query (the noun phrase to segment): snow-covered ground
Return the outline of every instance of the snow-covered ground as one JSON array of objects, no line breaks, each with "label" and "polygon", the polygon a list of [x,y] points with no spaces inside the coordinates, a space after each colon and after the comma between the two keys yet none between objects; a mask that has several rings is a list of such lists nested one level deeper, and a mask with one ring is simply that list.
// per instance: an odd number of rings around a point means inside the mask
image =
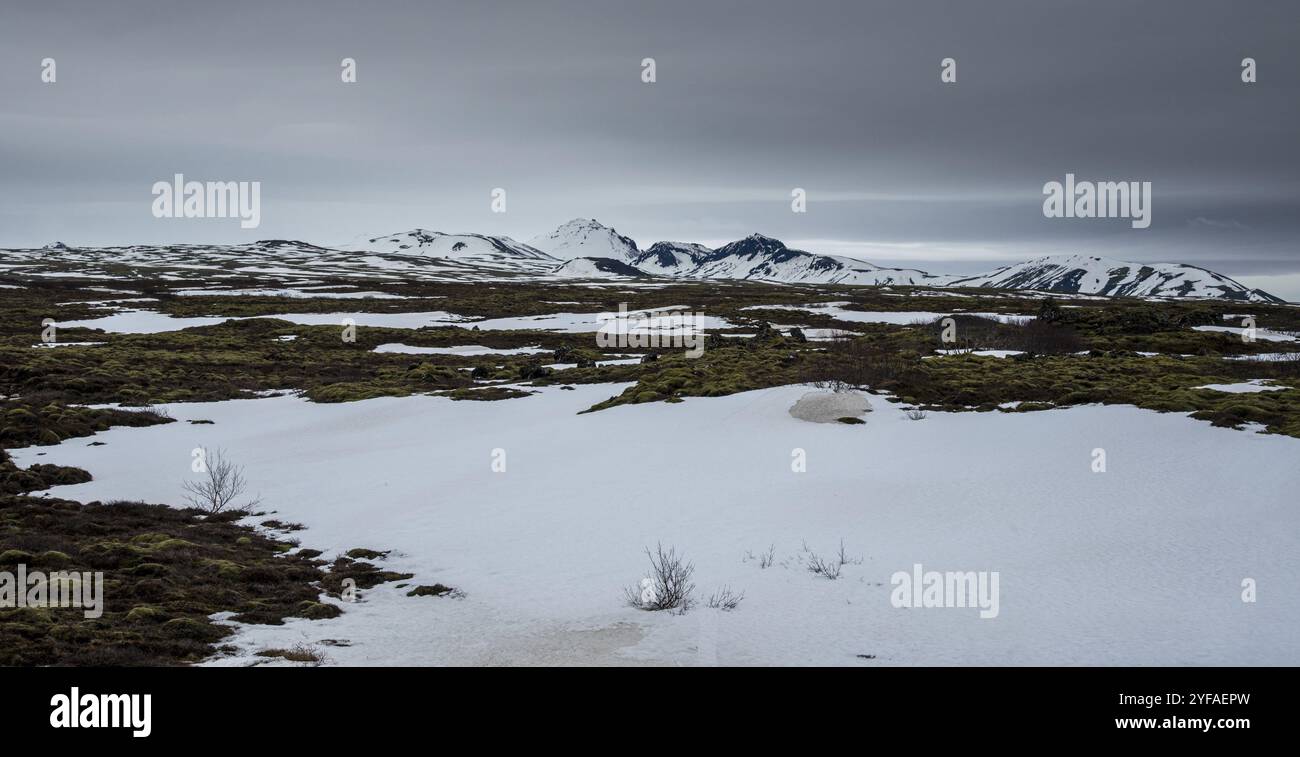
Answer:
[{"label": "snow-covered ground", "polygon": [[1251,355],[1241,355],[1225,356],[1225,360],[1236,360],[1252,362],[1275,362],[1300,361],[1300,352],[1291,352],[1289,353],[1262,353]]},{"label": "snow-covered ground", "polygon": [[[1270,330],[1256,328],[1252,338],[1265,341],[1296,341],[1300,338],[1288,334],[1270,331]],[[1243,335],[1245,329],[1241,327],[1215,326],[1204,325],[1206,326],[1194,326],[1192,330],[1210,332],[1218,332],[1234,334],[1239,336]]]},{"label": "snow-covered ground", "polygon": [[[179,502],[195,446],[222,447],[242,465],[274,518],[304,523],[303,544],[335,552],[355,547],[396,550],[383,565],[464,590],[464,599],[409,597],[390,584],[368,591],[338,619],[246,628],[235,640],[246,651],[342,638],[352,645],[322,648],[337,664],[1162,664],[1171,665],[1300,664],[1300,513],[1293,496],[1300,484],[1300,440],[1213,427],[1178,415],[1099,405],[1030,413],[931,413],[923,420],[908,420],[899,406],[872,395],[865,425],[817,424],[794,419],[788,410],[809,388],[790,386],[729,396],[578,412],[622,389],[623,385],[580,385],[570,392],[548,387],[525,399],[462,403],[435,397],[384,398],[343,404],[312,404],[294,396],[167,406],[177,423],[146,428],[119,428],[59,445],[15,450],[18,464],[57,463],[90,469],[95,481],[51,490],[55,497]],[[646,574],[645,546],[661,541],[693,559],[701,600],[724,584],[746,595],[738,610],[727,613],[700,606],[681,616],[626,608],[621,592]],[[892,575],[920,563],[926,570],[999,572],[999,614],[984,620],[974,608],[897,609],[890,602]],[[861,560],[833,581],[813,575],[799,564],[802,545],[825,557],[841,543]],[[744,556],[774,546],[778,564],[764,570]],[[1258,582],[1258,603],[1241,601],[1245,578]],[[1107,472],[1092,472],[1098,448],[1105,449]],[[506,472],[493,472],[494,455],[505,454]],[[806,473],[791,465],[803,450]],[[217,663],[248,664],[246,655]]]},{"label": "snow-covered ground", "polygon": [[257,289],[186,289],[172,290],[170,294],[182,296],[269,297],[348,299],[409,299],[404,296],[380,292],[366,291],[331,291],[325,292],[306,289],[272,288],[259,288]]},{"label": "snow-covered ground", "polygon": [[[466,317],[444,311],[384,313],[350,312],[328,313],[279,313],[253,317],[279,319],[302,325],[342,325],[347,319],[360,327],[415,328],[467,324]],[[157,333],[218,324],[228,320],[244,320],[244,317],[213,317],[209,316],[177,317],[155,311],[129,309],[99,318],[64,322],[59,324],[60,328],[83,327],[113,333]]]},{"label": "snow-covered ground", "polygon": [[377,346],[373,351],[379,353],[456,355],[461,356],[504,355],[536,354],[554,352],[539,347],[507,348],[495,348],[478,345],[462,345],[450,347],[428,347],[407,345],[398,343],[385,343]]},{"label": "snow-covered ground", "polygon": [[1272,385],[1265,380],[1253,380],[1228,384],[1207,384],[1196,388],[1228,393],[1253,393],[1273,391],[1284,391],[1290,387]]},{"label": "snow-covered ground", "polygon": [[797,306],[787,305],[746,306],[743,310],[771,309],[800,311],[829,316],[841,321],[857,323],[878,323],[898,325],[906,325],[922,323],[930,323],[940,318],[952,316],[963,316],[980,317],[1007,323],[1024,323],[1034,320],[1035,316],[994,313],[990,312],[940,312],[918,311],[861,311],[845,309],[849,302],[832,302]]},{"label": "snow-covered ground", "polygon": [[216,325],[228,319],[221,317],[179,317],[149,310],[125,309],[111,315],[90,319],[62,322],[58,324],[58,328],[72,328],[81,327],[101,330],[111,333],[139,333],[148,334],[179,330],[194,327]]},{"label": "snow-covered ground", "polygon": [[[939,356],[952,355],[967,355],[1004,358],[1024,354],[1024,351],[992,349],[973,350],[948,349],[950,350],[936,350]],[[927,356],[927,359],[934,356]]]},{"label": "snow-covered ground", "polygon": [[[647,310],[627,311],[625,321],[616,320],[617,311],[580,313],[566,312],[478,320],[446,311],[395,312],[279,313],[252,317],[279,319],[302,325],[341,325],[348,320],[361,327],[408,328],[458,326],[488,330],[532,329],[571,333],[606,331],[610,333],[650,332],[675,333],[698,333],[706,329],[725,329],[734,326],[724,318],[689,312],[685,307],[662,307]],[[58,324],[60,328],[84,327],[114,333],[156,333],[217,324],[229,320],[242,320],[246,317],[177,317],[155,311],[139,309],[125,309],[113,314],[92,319],[69,321]]]},{"label": "snow-covered ground", "polygon": [[[699,333],[707,329],[725,329],[734,327],[732,323],[723,318],[693,312],[687,306],[669,306],[643,310],[632,310],[622,314],[616,311],[590,312],[586,313],[566,312],[539,315],[497,318],[475,321],[471,325],[483,330],[501,330],[534,329],[572,333],[604,331],[611,334],[660,332],[667,333]],[[619,315],[626,315],[626,320],[617,320]]]}]

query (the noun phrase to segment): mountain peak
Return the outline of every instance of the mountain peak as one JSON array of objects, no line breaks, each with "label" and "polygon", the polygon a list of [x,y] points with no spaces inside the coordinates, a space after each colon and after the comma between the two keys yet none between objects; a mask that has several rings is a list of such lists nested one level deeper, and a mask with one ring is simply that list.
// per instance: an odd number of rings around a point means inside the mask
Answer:
[{"label": "mountain peak", "polygon": [[573,228],[593,228],[604,229],[611,228],[602,224],[597,220],[593,218],[584,218],[578,217],[570,220],[559,227],[560,229]]},{"label": "mountain peak", "polygon": [[1040,257],[1021,263],[1004,266],[990,273],[971,277],[947,277],[947,286],[1030,290],[1104,296],[1209,298],[1254,302],[1281,302],[1278,298],[1265,292],[1249,288],[1226,276],[1193,265],[1174,263],[1133,263],[1101,256],[1078,254],[1064,254]]},{"label": "mountain peak", "polygon": [[777,239],[760,234],[754,233],[742,239],[722,246],[714,250],[709,257],[712,261],[730,257],[739,257],[752,258],[784,252],[788,250],[785,244]]},{"label": "mountain peak", "polygon": [[635,241],[600,223],[594,219],[575,218],[565,223],[549,234],[539,236],[529,241],[528,245],[552,256],[566,260],[580,257],[609,258],[626,262],[633,260],[640,253]]}]

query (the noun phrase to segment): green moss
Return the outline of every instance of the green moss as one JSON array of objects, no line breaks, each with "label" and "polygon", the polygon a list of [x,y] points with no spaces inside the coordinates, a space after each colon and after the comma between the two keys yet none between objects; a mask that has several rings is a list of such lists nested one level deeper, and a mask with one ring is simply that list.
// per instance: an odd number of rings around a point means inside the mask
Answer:
[{"label": "green moss", "polygon": [[13,565],[30,563],[32,559],[32,555],[24,550],[14,549],[8,549],[0,553],[0,565]]},{"label": "green moss", "polygon": [[142,545],[154,545],[172,538],[169,534],[159,533],[154,533],[150,532],[137,535],[131,538],[130,543]]},{"label": "green moss", "polygon": [[220,559],[203,559],[200,564],[206,568],[214,571],[220,576],[227,579],[239,577],[243,571],[243,566],[230,560]]},{"label": "green moss", "polygon": [[300,617],[312,619],[326,619],[339,616],[342,612],[337,606],[313,601],[302,601],[297,607],[294,614]]},{"label": "green moss", "polygon": [[34,559],[32,564],[46,568],[61,568],[70,565],[71,559],[66,553],[55,550],[48,550],[37,555]]},{"label": "green moss", "polygon": [[172,572],[170,568],[164,564],[152,562],[138,564],[129,571],[131,575],[138,578],[159,577],[166,577]]},{"label": "green moss", "polygon": [[158,608],[147,606],[139,606],[131,609],[126,616],[126,621],[132,623],[160,623],[167,619],[167,614]]},{"label": "green moss", "polygon": [[[286,617],[326,618],[338,614],[338,608],[318,602],[322,591],[341,587],[343,577],[358,577],[358,585],[373,586],[390,579],[391,574],[364,563],[344,562],[341,577],[332,576],[318,559],[280,552],[291,546],[236,523],[237,518],[204,517],[196,511],[125,502],[86,505],[48,497],[0,496],[0,525],[19,526],[12,532],[0,527],[0,555],[30,563],[55,562],[70,572],[105,570],[102,617],[87,620],[77,608],[33,611],[0,609],[0,665],[149,665],[193,663],[211,655],[230,629],[208,619],[212,614],[228,610],[242,623],[282,623]],[[9,542],[11,533],[40,549],[21,549]]]}]

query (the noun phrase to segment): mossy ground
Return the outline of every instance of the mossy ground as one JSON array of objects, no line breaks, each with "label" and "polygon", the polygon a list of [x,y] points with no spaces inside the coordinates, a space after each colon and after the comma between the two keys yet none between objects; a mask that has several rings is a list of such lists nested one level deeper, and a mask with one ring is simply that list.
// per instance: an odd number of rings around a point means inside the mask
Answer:
[{"label": "mossy ground", "polygon": [[[410,329],[358,327],[355,342],[342,341],[338,326],[303,326],[264,317],[158,334],[110,334],[84,329],[60,329],[59,340],[103,345],[34,349],[42,317],[63,321],[105,314],[79,301],[105,298],[89,286],[130,288],[129,295],[156,298],[149,306],[176,316],[263,316],[284,312],[410,312],[445,310],[477,318],[551,313],[681,306],[734,321],[734,332],[753,333],[769,321],[845,330],[898,360],[914,361],[942,347],[935,326],[844,323],[823,312],[796,312],[771,306],[840,302],[847,311],[991,311],[1032,315],[1072,334],[1083,361],[1021,361],[1010,364],[948,364],[949,358],[927,361],[909,373],[908,397],[951,408],[1011,402],[1130,402],[1141,396],[1148,406],[1222,414],[1223,403],[1188,390],[1187,381],[1266,376],[1276,367],[1220,360],[1225,356],[1298,349],[1288,342],[1242,342],[1231,334],[1192,331],[1192,325],[1235,324],[1240,316],[1253,316],[1261,329],[1300,331],[1300,308],[1223,302],[1148,302],[1133,300],[1044,301],[1041,297],[988,296],[989,292],[948,290],[939,298],[913,288],[793,287],[746,283],[676,283],[660,288],[616,290],[538,283],[365,283],[365,289],[403,295],[403,299],[375,300],[231,296],[193,297],[171,295],[171,288],[191,286],[138,272],[131,280],[29,281],[0,297],[0,393],[6,397],[0,445],[47,444],[134,418],[70,407],[74,402],[134,405],[247,397],[270,390],[295,389],[317,402],[347,402],[383,396],[433,394],[468,400],[505,400],[528,396],[520,384],[635,383],[633,387],[593,408],[696,396],[718,396],[799,381],[827,372],[825,344],[763,334],[753,339],[712,338],[703,357],[691,361],[678,351],[660,350],[657,362],[596,367],[595,361],[646,350],[598,350],[591,335],[534,331],[479,331],[470,322],[461,327]],[[961,317],[964,346],[1014,349],[1008,342],[1024,342],[1037,352],[1043,338]],[[505,349],[536,345],[551,352],[534,355],[449,355],[374,353],[374,347],[391,341],[424,348],[476,344]],[[1270,430],[1293,429],[1287,392],[1247,404],[1271,418]],[[225,282],[236,288],[277,287],[285,282],[252,275]],[[1208,358],[1172,366],[1163,358],[1117,357],[1140,351]],[[353,282],[325,278],[322,284],[343,286]],[[1178,381],[1157,380],[1165,369]],[[548,362],[574,367],[550,369]]]},{"label": "mossy ground", "polygon": [[[693,282],[630,291],[550,284],[363,284],[408,299],[376,300],[174,296],[165,272],[122,268],[118,279],[34,280],[3,274],[0,281],[22,287],[0,290],[0,448],[54,444],[116,426],[171,422],[163,413],[82,407],[93,402],[145,407],[158,403],[246,398],[269,390],[298,389],[314,402],[339,402],[427,393],[456,399],[512,401],[530,394],[527,386],[629,383],[623,392],[590,408],[718,396],[800,382],[858,385],[888,392],[901,402],[937,409],[1023,412],[1086,403],[1125,403],[1158,411],[1183,412],[1220,426],[1258,423],[1269,432],[1300,436],[1300,363],[1240,362],[1227,357],[1300,350],[1293,342],[1244,342],[1232,335],[1192,330],[1197,325],[1236,325],[1243,314],[1272,331],[1300,332],[1300,308],[1223,302],[1053,301],[950,290],[938,298],[912,288],[807,287]],[[0,449],[0,559],[107,572],[107,612],[92,622],[75,610],[0,610],[0,664],[163,664],[192,662],[210,654],[229,630],[206,620],[209,614],[228,609],[247,622],[278,623],[286,617],[329,618],[338,608],[318,601],[321,592],[340,597],[352,580],[359,589],[410,577],[369,564],[370,551],[324,563],[319,554],[219,517],[205,519],[197,512],[141,503],[87,504],[28,496],[31,491],[85,480],[93,473],[54,465],[18,469]],[[343,341],[339,326],[303,326],[263,316],[284,312],[443,311],[485,317],[616,310],[621,302],[633,309],[679,306],[732,320],[731,337],[713,333],[701,358],[689,359],[679,350],[597,349],[591,334],[474,330],[471,325],[426,329],[357,328],[355,341]],[[110,313],[82,302],[106,298],[91,286],[130,290],[120,296],[157,298],[148,306],[176,316],[240,316],[252,319],[157,334],[111,334],[83,328],[59,329],[61,342],[100,342],[93,346],[36,347],[44,317],[66,322]],[[796,312],[771,306],[839,302],[856,311],[995,311],[1039,316],[1036,326],[1017,327],[959,318],[959,348],[1014,349],[1031,353],[1015,359],[935,354],[949,348],[936,324],[895,325],[840,322],[824,312]],[[376,353],[374,347],[392,342],[433,348],[472,344],[501,348],[539,346],[549,354],[476,356]],[[803,340],[766,327],[767,322],[840,329],[853,337],[836,343]],[[1194,387],[1267,377],[1286,390],[1251,394],[1224,394]],[[234,288],[281,287],[287,282],[252,275],[225,281]],[[640,363],[597,366],[596,361],[631,354],[654,355]],[[448,594],[444,586],[414,587],[414,596]],[[289,531],[298,524],[266,523],[267,527]]]},{"label": "mossy ground", "polygon": [[293,553],[293,544],[261,534],[224,516],[205,517],[197,511],[139,503],[82,504],[60,499],[0,495],[0,569],[12,571],[19,562],[31,569],[104,572],[103,615],[89,620],[79,608],[0,608],[0,665],[163,665],[192,663],[212,655],[231,627],[211,621],[208,615],[229,610],[239,622],[281,624],[288,616],[318,619],[338,616],[339,607],[319,601],[322,592],[338,595],[344,579],[352,578],[359,589],[410,577],[344,558],[330,566],[306,552]]},{"label": "mossy ground", "polygon": [[[327,566],[318,550],[296,549],[297,543],[266,535],[238,522],[244,513],[206,515],[200,511],[133,502],[83,504],[63,499],[30,496],[30,492],[91,480],[91,473],[75,467],[37,464],[21,470],[0,447],[0,570],[14,572],[19,564],[41,571],[104,572],[103,614],[96,618],[86,618],[81,608],[0,608],[0,665],[163,665],[192,663],[212,655],[231,629],[208,619],[214,612],[232,612],[235,622],[280,624],[288,617],[323,619],[340,615],[339,606],[319,601],[322,592],[340,599],[345,588],[366,589],[384,582],[410,579],[412,575],[383,570],[364,559],[382,559],[386,553],[357,548]],[[104,422],[131,425],[156,422],[157,413],[118,412],[53,426],[70,435],[90,434]],[[260,525],[283,532],[301,530],[303,526],[271,519]],[[35,416],[58,420],[55,413]]]}]

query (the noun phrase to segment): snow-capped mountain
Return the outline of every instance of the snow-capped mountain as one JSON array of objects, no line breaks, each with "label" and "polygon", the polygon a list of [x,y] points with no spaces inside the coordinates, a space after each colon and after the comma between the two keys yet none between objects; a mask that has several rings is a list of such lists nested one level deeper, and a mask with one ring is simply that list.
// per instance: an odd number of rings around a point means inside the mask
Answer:
[{"label": "snow-capped mountain", "polygon": [[998,269],[990,273],[971,277],[945,277],[945,286],[1021,289],[1108,296],[1217,298],[1254,302],[1283,302],[1279,298],[1257,289],[1251,289],[1230,278],[1202,268],[1181,264],[1158,263],[1136,264],[1103,257],[1076,255],[1061,255],[1044,257]]},{"label": "snow-capped mountain", "polygon": [[667,242],[657,242],[646,250],[638,253],[630,262],[640,270],[657,275],[672,276],[688,275],[707,257],[711,250],[705,246],[693,243]]},{"label": "snow-capped mountain", "polygon": [[[758,233],[712,250],[698,244],[660,241],[641,252],[634,241],[596,222],[577,219],[541,239],[541,244],[567,253],[580,249],[590,261],[579,266],[558,266],[553,273],[560,276],[579,276],[597,271],[603,278],[619,275],[624,263],[635,271],[626,275],[650,275],[686,278],[754,280],[767,282],[867,285],[910,285],[936,287],[977,287],[1107,296],[1210,298],[1254,302],[1284,302],[1269,293],[1250,288],[1220,274],[1190,265],[1162,263],[1138,264],[1094,256],[1072,255],[1043,257],[976,276],[937,275],[914,269],[885,268],[852,258],[818,254],[790,248],[779,240]],[[609,261],[597,266],[596,259]]]},{"label": "snow-capped mountain", "polygon": [[554,271],[559,276],[574,276],[591,269],[595,261],[603,261],[598,270],[605,276],[630,268],[634,275],[652,275],[688,278],[721,278],[793,283],[835,283],[876,285],[899,284],[926,284],[938,278],[917,270],[882,268],[863,261],[838,256],[820,255],[789,248],[779,240],[757,234],[712,250],[700,244],[676,242],[658,242],[641,252],[632,240],[594,222],[573,221],[546,238],[575,238],[574,230],[585,246],[606,254],[583,256],[589,262],[581,266],[560,266]]},{"label": "snow-capped mountain", "polygon": [[647,276],[645,272],[627,263],[611,258],[579,257],[566,261],[552,270],[555,275],[568,278],[594,279],[599,278],[631,278]]},{"label": "snow-capped mountain", "polygon": [[450,234],[417,228],[410,231],[370,239],[363,243],[350,246],[357,250],[395,255],[408,255],[453,260],[469,264],[491,267],[512,266],[538,271],[551,269],[561,261],[541,251],[507,237],[490,236],[475,234]]},{"label": "snow-capped mountain", "polygon": [[882,268],[866,262],[844,257],[815,254],[789,248],[777,239],[755,234],[710,251],[689,274],[693,277],[761,280],[774,282],[885,285],[891,284],[924,285],[937,278],[919,270]]},{"label": "snow-capped mountain", "polygon": [[636,243],[631,239],[622,235],[592,219],[578,219],[567,222],[551,233],[534,238],[528,242],[527,246],[563,260],[579,257],[608,258],[630,263],[639,253]]},{"label": "snow-capped mountain", "polygon": [[1201,267],[1170,263],[1135,264],[1103,257],[1076,255],[1051,256],[1006,266],[978,276],[936,275],[917,270],[880,267],[861,260],[794,249],[773,238],[758,234],[712,249],[694,243],[658,242],[641,251],[633,240],[593,220],[576,219],[526,245],[504,236],[447,233],[417,229],[337,247],[324,247],[296,240],[269,240],[231,245],[135,245],[120,247],[77,247],[56,243],[33,249],[4,250],[10,274],[59,275],[71,263],[81,275],[112,277],[113,266],[123,263],[166,270],[166,276],[179,279],[237,277],[246,272],[273,272],[303,276],[345,276],[386,281],[475,281],[633,278],[651,276],[689,279],[723,279],[805,284],[889,285],[1029,290],[1078,295],[1223,299],[1241,302],[1282,303],[1282,299]]}]

